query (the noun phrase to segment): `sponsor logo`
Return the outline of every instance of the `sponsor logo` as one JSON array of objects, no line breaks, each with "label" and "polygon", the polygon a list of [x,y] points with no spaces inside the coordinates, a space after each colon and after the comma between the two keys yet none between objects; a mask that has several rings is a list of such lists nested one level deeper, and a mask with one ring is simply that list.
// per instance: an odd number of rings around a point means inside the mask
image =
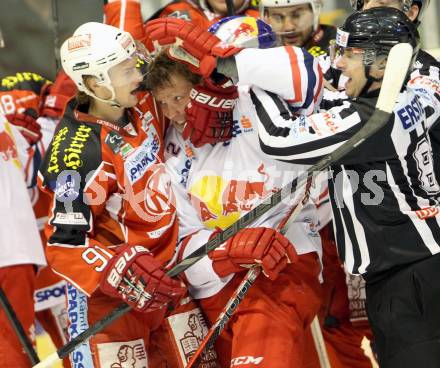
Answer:
[{"label": "sponsor logo", "polygon": [[425,220],[429,218],[435,217],[438,215],[439,211],[440,210],[436,207],[428,207],[415,211],[415,212],[417,216],[420,220]]},{"label": "sponsor logo", "polygon": [[264,165],[262,163],[258,169],[258,173],[262,176],[260,180],[240,180],[234,179],[230,180],[226,180],[219,176],[204,176],[190,187],[189,191],[190,199],[194,207],[198,209],[201,220],[208,228],[219,227],[223,229],[227,227],[238,220],[242,212],[248,212],[258,203],[277,191],[275,187],[271,188],[268,184],[270,177],[265,171]]},{"label": "sponsor logo", "polygon": [[124,49],[126,49],[131,46],[135,47],[134,46],[133,39],[127,33],[123,33],[122,36],[119,41],[121,45]]},{"label": "sponsor logo", "polygon": [[241,357],[237,357],[232,359],[231,362],[231,367],[242,365],[247,365],[249,364],[258,365],[263,361],[264,357],[243,356],[242,356]]},{"label": "sponsor logo", "polygon": [[49,159],[49,166],[47,171],[50,173],[59,173],[58,155],[60,152],[60,146],[62,142],[66,139],[66,136],[68,132],[68,128],[64,127],[56,133],[53,139]]},{"label": "sponsor logo", "polygon": [[349,303],[350,320],[352,321],[367,320],[366,305],[366,294],[365,287],[366,285],[364,279],[360,276],[347,274],[346,280]]},{"label": "sponsor logo", "polygon": [[216,108],[229,109],[233,108],[236,102],[236,99],[230,99],[220,98],[196,91],[195,89],[192,89],[190,93],[190,98],[195,101],[196,101],[201,104],[207,105]]},{"label": "sponsor logo", "polygon": [[[68,328],[68,333],[71,340],[89,327],[87,317],[88,306],[87,303],[87,296],[70,284],[67,284],[66,290],[67,292],[67,313],[69,321]],[[77,347],[71,354],[71,362],[74,368],[84,368],[93,366],[90,349],[88,342],[84,342]]]},{"label": "sponsor logo", "polygon": [[406,130],[410,129],[411,130],[415,129],[416,125],[420,122],[424,110],[419,101],[417,96],[414,97],[409,104],[400,109],[396,113],[400,120],[404,129]]},{"label": "sponsor logo", "polygon": [[328,53],[319,46],[315,45],[308,49],[308,51],[312,56],[317,57],[322,56],[320,55],[325,55]]},{"label": "sponsor logo", "polygon": [[[172,334],[180,355],[182,362],[186,364],[195,353],[205,337],[208,331],[207,325],[200,309],[199,308],[195,308],[189,311],[177,313],[167,318],[167,321],[171,328]],[[210,347],[204,350],[201,357],[200,367],[209,368],[218,366],[216,364],[217,356],[213,348]]]},{"label": "sponsor logo", "polygon": [[151,112],[149,111],[147,111],[144,115],[142,121],[142,128],[146,133],[149,129],[149,124],[153,119],[154,118]]},{"label": "sponsor logo", "polygon": [[65,285],[61,285],[63,286],[52,287],[40,290],[35,293],[35,297],[34,298],[36,303],[40,303],[46,301],[51,298],[58,298],[61,296],[65,295],[66,291],[65,290]]},{"label": "sponsor logo", "polygon": [[124,342],[101,343],[97,344],[99,363],[101,367],[122,368],[144,368],[148,367],[148,359],[146,350],[142,339],[132,341]]},{"label": "sponsor logo", "polygon": [[191,21],[191,18],[188,12],[186,11],[182,11],[176,10],[168,15],[168,17],[176,18],[181,19],[188,21]]},{"label": "sponsor logo", "polygon": [[127,266],[127,262],[130,262],[137,254],[142,253],[146,253],[150,254],[150,251],[146,248],[137,244],[136,246],[130,248],[130,250],[123,253],[122,256],[120,254],[119,258],[113,267],[107,278],[108,283],[116,288],[120,283],[122,279],[122,275],[125,274],[125,270]]},{"label": "sponsor logo", "polygon": [[323,114],[322,112],[322,117],[327,126],[330,130],[333,133],[337,133],[339,127],[335,124],[334,119],[337,117],[333,114],[328,113],[330,112],[324,112]]},{"label": "sponsor logo", "polygon": [[109,132],[105,138],[105,142],[111,149],[115,154],[119,153],[121,149],[121,147],[124,143],[124,142],[123,138],[116,132],[113,131]]},{"label": "sponsor logo", "polygon": [[73,71],[76,71],[85,69],[89,68],[89,63],[84,62],[80,62],[78,63],[77,63],[72,67]]},{"label": "sponsor logo", "polygon": [[85,47],[90,47],[91,45],[91,34],[86,34],[82,35],[79,35],[70,37],[68,40],[68,51],[72,51]]},{"label": "sponsor logo", "polygon": [[252,129],[252,124],[251,120],[247,117],[246,116],[242,116],[240,120],[241,125],[243,129]]},{"label": "sponsor logo", "polygon": [[63,171],[58,177],[56,185],[55,193],[57,200],[67,201],[65,200],[73,201],[79,196],[78,187],[73,176],[69,174],[65,175],[64,182],[62,177]]},{"label": "sponsor logo", "polygon": [[81,124],[77,130],[76,129],[75,135],[71,138],[71,142],[68,148],[64,149],[65,156],[64,154],[63,160],[67,168],[77,169],[83,165],[83,161],[82,161],[80,156],[84,148],[85,144],[84,144],[90,136],[90,132],[93,129]]},{"label": "sponsor logo", "polygon": [[11,159],[16,159],[18,155],[16,147],[14,142],[10,135],[5,131],[1,131],[3,132],[0,132],[0,153],[2,157],[5,161],[9,161]]},{"label": "sponsor logo", "polygon": [[87,222],[83,214],[79,212],[61,213],[60,212],[56,214],[55,218],[52,223],[55,224],[76,225],[87,225]]},{"label": "sponsor logo", "polygon": [[338,28],[337,30],[336,39],[336,44],[343,47],[347,47],[349,36],[350,34]]},{"label": "sponsor logo", "polygon": [[437,93],[440,93],[440,83],[434,79],[429,78],[426,76],[420,75],[410,80],[408,83],[409,86],[414,86],[418,87],[425,86],[430,89],[433,89],[437,91]]},{"label": "sponsor logo", "polygon": [[133,153],[128,156],[125,161],[124,164],[130,183],[134,183],[142,177],[150,166],[155,163],[157,159],[157,155],[159,151],[159,140],[157,136],[154,136],[153,139],[148,139],[144,141],[142,145],[133,151]]},{"label": "sponsor logo", "polygon": [[24,72],[22,73],[17,73],[13,76],[8,76],[2,79],[1,81],[2,87],[4,87],[8,89],[13,89],[18,83],[28,81],[33,81],[38,82],[43,81],[46,79],[41,76],[35,73],[28,72]]}]

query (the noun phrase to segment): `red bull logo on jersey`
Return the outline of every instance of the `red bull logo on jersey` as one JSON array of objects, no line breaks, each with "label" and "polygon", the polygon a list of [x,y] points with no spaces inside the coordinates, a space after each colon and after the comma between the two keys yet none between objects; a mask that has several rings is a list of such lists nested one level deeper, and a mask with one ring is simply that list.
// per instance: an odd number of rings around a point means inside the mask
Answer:
[{"label": "red bull logo on jersey", "polygon": [[6,131],[2,131],[1,133],[0,131],[0,154],[3,159],[3,160],[8,161],[17,158],[17,150],[14,142],[12,138]]},{"label": "red bull logo on jersey", "polygon": [[261,176],[261,180],[247,180],[235,179],[227,180],[220,176],[204,176],[193,184],[189,190],[192,205],[198,210],[201,219],[205,226],[209,228],[214,228],[219,227],[223,229],[237,221],[242,214],[249,211],[258,204],[278,190],[278,188],[272,187],[268,184],[269,176],[264,170],[263,163],[257,170]]}]

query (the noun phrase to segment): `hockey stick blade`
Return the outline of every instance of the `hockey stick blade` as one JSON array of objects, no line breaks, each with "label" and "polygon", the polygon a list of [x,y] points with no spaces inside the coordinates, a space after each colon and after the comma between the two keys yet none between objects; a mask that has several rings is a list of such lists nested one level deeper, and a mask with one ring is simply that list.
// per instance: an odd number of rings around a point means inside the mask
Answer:
[{"label": "hockey stick blade", "polygon": [[[391,50],[389,54],[384,77],[375,111],[371,117],[359,131],[333,152],[325,157],[287,185],[241,217],[234,223],[211,239],[167,272],[168,276],[173,277],[183,272],[230,238],[281,202],[295,192],[297,187],[304,185],[310,176],[316,171],[321,171],[328,168],[331,164],[339,160],[372,135],[385,126],[390,118],[400,90],[408,71],[412,55],[412,47],[408,44],[397,44]],[[57,351],[35,366],[36,368],[51,367],[53,363],[64,358],[79,345],[130,310],[129,306],[124,303],[91,327],[80,334]],[[51,363],[48,365],[49,359]]]},{"label": "hockey stick blade", "polygon": [[260,273],[261,273],[261,266],[253,266],[248,272],[229,300],[227,304],[215,322],[211,327],[208,333],[204,338],[203,342],[198,348],[196,352],[190,360],[185,368],[197,368],[201,362],[204,350],[212,346],[235,311]]}]

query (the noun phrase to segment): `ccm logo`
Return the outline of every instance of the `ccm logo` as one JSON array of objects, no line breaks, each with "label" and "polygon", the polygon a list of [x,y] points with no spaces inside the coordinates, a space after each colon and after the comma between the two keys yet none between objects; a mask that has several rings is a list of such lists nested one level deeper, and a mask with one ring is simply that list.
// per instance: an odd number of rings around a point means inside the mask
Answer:
[{"label": "ccm logo", "polygon": [[251,364],[258,365],[263,361],[264,357],[243,356],[242,356],[241,357],[237,357],[232,359],[231,362],[231,367],[238,366],[238,365]]},{"label": "ccm logo", "polygon": [[191,99],[198,102],[198,103],[207,105],[216,108],[231,109],[234,107],[236,100],[234,99],[226,99],[220,98],[196,91],[195,89],[191,89],[190,95]]},{"label": "ccm logo", "polygon": [[112,286],[116,288],[119,284],[122,278],[122,276],[127,266],[127,263],[131,261],[137,254],[146,252],[149,253],[149,250],[142,246],[138,245],[133,247],[129,250],[125,251],[116,262],[107,278],[107,280]]}]

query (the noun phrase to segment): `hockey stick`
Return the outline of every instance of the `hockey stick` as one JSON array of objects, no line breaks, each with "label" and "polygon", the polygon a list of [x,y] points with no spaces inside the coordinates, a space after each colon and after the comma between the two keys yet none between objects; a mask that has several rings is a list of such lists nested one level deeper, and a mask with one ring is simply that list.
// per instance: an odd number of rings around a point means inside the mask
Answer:
[{"label": "hockey stick", "polygon": [[13,308],[10,304],[2,288],[0,286],[0,303],[6,315],[10,322],[12,327],[31,362],[33,366],[34,365],[40,362],[39,358],[30,340],[17,317]]},{"label": "hockey stick", "polygon": [[[234,235],[240,230],[248,226],[255,220],[295,192],[296,188],[303,185],[314,172],[324,170],[350,152],[369,137],[385,126],[391,116],[398,95],[408,70],[413,50],[409,44],[398,44],[393,47],[389,54],[381,89],[374,113],[361,129],[337,149],[322,159],[279,191],[275,193],[261,203],[223,231],[219,233],[167,272],[168,276],[173,277],[186,270]],[[123,303],[101,320],[80,334],[35,367],[49,367],[55,362],[64,358],[80,344],[85,341],[131,309],[127,304]]]},{"label": "hockey stick", "polygon": [[56,70],[57,74],[60,69],[61,64],[60,59],[59,37],[59,19],[58,4],[58,0],[52,0],[52,19],[53,23],[54,43],[54,52],[55,58]]},{"label": "hockey stick", "polygon": [[[216,340],[247,293],[254,282],[261,272],[261,268],[258,266],[252,266],[249,270],[221,312],[194,354],[191,358],[186,368],[197,368],[201,362],[203,356],[203,352],[213,346]],[[293,206],[289,212],[277,227],[284,236],[289,226],[298,215],[308,200],[313,179],[311,176],[306,184],[306,186],[303,197],[299,203]]]},{"label": "hockey stick", "polygon": [[227,10],[227,16],[231,16],[235,15],[235,10],[233,2],[233,0],[226,0]]},{"label": "hockey stick", "polygon": [[311,331],[314,343],[317,353],[321,368],[331,368],[331,367],[323,336],[318,316],[315,316],[311,324]]}]

